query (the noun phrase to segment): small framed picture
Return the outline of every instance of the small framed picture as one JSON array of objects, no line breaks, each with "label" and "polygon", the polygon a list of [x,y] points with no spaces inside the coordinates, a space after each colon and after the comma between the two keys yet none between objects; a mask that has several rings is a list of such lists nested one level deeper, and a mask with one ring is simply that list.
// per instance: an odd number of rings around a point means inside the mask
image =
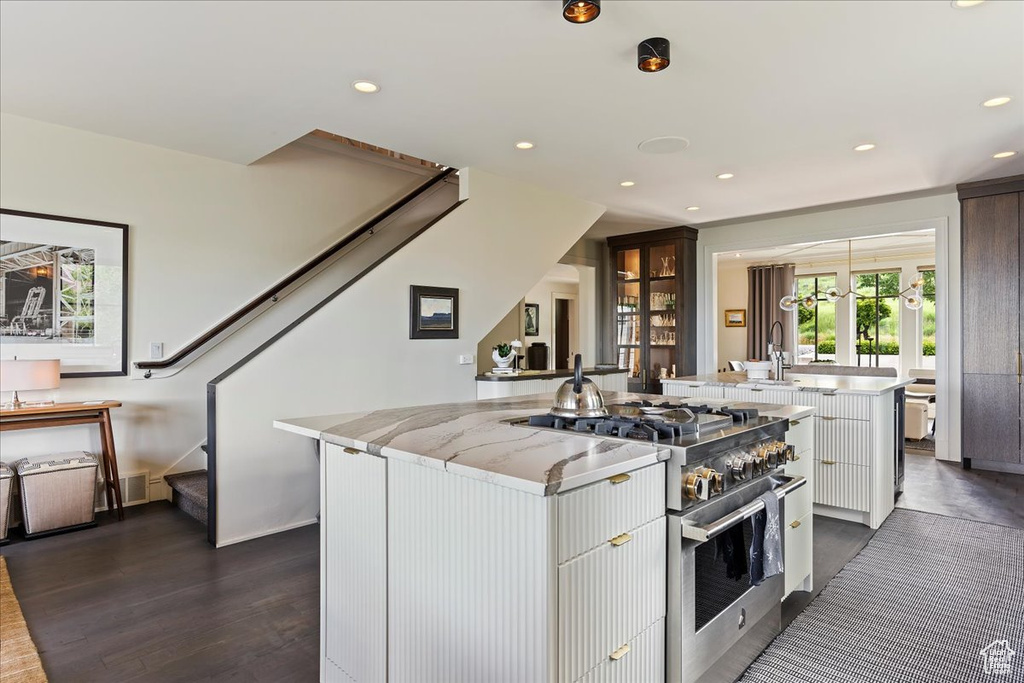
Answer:
[{"label": "small framed picture", "polygon": [[732,309],[730,310],[725,310],[725,327],[746,327],[746,313],[745,309]]},{"label": "small framed picture", "polygon": [[458,305],[459,289],[450,288],[410,285],[410,339],[459,339],[458,326]]},{"label": "small framed picture", "polygon": [[539,304],[533,303],[525,303],[525,313],[524,336],[539,336]]}]

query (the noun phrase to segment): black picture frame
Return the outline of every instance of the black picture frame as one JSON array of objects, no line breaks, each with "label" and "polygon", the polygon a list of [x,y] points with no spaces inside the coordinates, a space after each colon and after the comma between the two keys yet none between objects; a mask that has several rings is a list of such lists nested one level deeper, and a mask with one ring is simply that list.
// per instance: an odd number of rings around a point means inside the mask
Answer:
[{"label": "black picture frame", "polygon": [[539,336],[539,304],[533,303],[525,303],[524,326],[524,336],[531,337]]},{"label": "black picture frame", "polygon": [[459,292],[458,288],[410,285],[410,339],[459,339]]},{"label": "black picture frame", "polygon": [[[91,251],[91,274],[87,275],[90,301],[89,317],[76,311],[70,318],[62,318],[55,308],[55,301],[50,302],[51,327],[31,329],[24,320],[25,329],[13,329],[13,317],[7,315],[11,311],[0,311],[5,320],[0,332],[4,339],[3,358],[10,354],[32,358],[45,351],[45,357],[61,359],[61,378],[124,376],[128,374],[128,322],[129,226],[125,224],[34,212],[0,208],[0,243],[26,243],[25,252],[52,254],[61,271],[67,267],[66,257],[56,254],[76,252],[74,265],[83,266],[83,253]],[[81,351],[86,348],[109,349],[110,359],[104,363],[83,363]],[[17,338],[34,335],[31,353],[25,354]],[[63,290],[65,281],[55,273],[47,275]],[[73,282],[85,282],[76,275]],[[42,320],[47,316],[36,314],[35,318]],[[41,262],[35,269],[45,268]],[[0,258],[11,258],[12,253]]]}]

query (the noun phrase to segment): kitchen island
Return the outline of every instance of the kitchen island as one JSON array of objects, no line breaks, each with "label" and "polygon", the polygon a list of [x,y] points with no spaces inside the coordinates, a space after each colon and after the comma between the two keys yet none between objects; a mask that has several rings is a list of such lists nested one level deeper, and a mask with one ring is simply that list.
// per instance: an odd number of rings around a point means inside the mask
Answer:
[{"label": "kitchen island", "polygon": [[903,422],[904,388],[915,381],[911,378],[792,374],[787,381],[748,380],[744,372],[725,372],[662,380],[665,395],[739,401],[762,401],[770,403],[793,403],[815,407],[814,452],[814,513],[859,522],[876,529],[893,510],[896,492],[902,491],[904,456]]},{"label": "kitchen island", "polygon": [[[320,441],[321,459],[321,680],[326,681],[659,681],[665,679],[667,585],[666,446],[564,431],[559,433],[509,422],[548,411],[553,396],[542,395],[276,421],[275,427]],[[762,413],[792,420],[809,416],[814,410],[797,406],[758,406]],[[605,392],[608,403],[664,397]]]}]

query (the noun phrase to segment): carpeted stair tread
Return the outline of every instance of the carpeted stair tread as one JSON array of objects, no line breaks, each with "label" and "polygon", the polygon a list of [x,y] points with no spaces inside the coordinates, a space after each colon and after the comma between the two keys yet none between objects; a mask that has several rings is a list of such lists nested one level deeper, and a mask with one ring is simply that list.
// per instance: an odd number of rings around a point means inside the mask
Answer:
[{"label": "carpeted stair tread", "polygon": [[204,524],[208,524],[208,477],[207,470],[197,470],[193,471],[166,475],[164,479],[174,492],[173,497],[174,504],[191,516]]}]

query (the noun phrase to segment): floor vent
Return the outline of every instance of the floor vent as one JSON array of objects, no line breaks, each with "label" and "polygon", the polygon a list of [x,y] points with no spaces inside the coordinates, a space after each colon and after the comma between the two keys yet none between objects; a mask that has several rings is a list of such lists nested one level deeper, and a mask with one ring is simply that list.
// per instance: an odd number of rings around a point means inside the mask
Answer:
[{"label": "floor vent", "polygon": [[[146,503],[150,502],[149,471],[143,471],[120,476],[120,485],[122,497],[122,503],[124,507]],[[106,498],[103,484],[98,484],[95,499],[95,508],[99,510],[106,510]]]}]

